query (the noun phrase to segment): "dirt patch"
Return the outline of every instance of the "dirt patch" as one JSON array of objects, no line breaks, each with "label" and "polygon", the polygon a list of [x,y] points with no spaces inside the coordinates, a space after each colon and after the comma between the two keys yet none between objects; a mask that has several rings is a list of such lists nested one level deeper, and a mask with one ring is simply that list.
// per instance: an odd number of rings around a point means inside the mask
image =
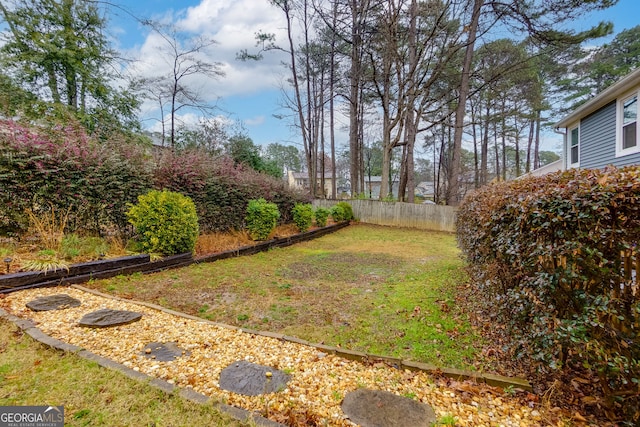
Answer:
[{"label": "dirt patch", "polygon": [[404,265],[405,261],[401,258],[380,254],[342,252],[338,253],[327,253],[310,255],[303,259],[292,263],[283,268],[277,270],[277,274],[287,279],[300,280],[314,280],[325,279],[338,280],[361,285],[379,281],[388,278],[389,271],[396,271]]}]

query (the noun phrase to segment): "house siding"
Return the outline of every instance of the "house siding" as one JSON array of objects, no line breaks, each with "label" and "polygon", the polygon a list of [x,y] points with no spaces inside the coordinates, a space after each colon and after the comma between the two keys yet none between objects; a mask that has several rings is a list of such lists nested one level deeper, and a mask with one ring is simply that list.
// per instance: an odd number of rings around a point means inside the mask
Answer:
[{"label": "house siding", "polygon": [[615,100],[597,111],[584,118],[580,122],[580,160],[579,167],[582,169],[600,169],[610,165],[614,165],[619,167],[640,164],[640,153],[636,153],[620,157],[616,157],[616,121],[617,105]]},{"label": "house siding", "polygon": [[603,168],[608,165],[616,163],[615,151],[616,143],[616,102],[614,101],[597,111],[581,120],[580,125],[580,169],[596,169]]}]

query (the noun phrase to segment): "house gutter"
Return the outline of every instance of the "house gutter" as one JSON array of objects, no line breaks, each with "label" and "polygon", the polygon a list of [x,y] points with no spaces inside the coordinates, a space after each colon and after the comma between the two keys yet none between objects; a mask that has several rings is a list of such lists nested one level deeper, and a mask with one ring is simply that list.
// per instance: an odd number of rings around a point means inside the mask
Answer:
[{"label": "house gutter", "polygon": [[562,170],[566,170],[567,168],[567,143],[566,145],[567,139],[567,133],[566,131],[562,131],[561,132],[560,127],[554,127],[553,131],[555,133],[563,136],[562,149],[562,159],[563,161]]}]

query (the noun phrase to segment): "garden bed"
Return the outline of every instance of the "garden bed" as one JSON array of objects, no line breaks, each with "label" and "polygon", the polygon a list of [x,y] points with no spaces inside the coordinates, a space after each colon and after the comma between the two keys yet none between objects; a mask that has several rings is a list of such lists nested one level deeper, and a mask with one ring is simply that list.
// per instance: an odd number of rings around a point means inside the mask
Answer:
[{"label": "garden bed", "polygon": [[243,239],[240,233],[236,238],[224,242],[223,247],[227,249],[220,252],[204,254],[201,247],[195,256],[189,253],[175,255],[152,261],[148,254],[120,257],[111,259],[90,261],[71,265],[67,268],[57,268],[52,271],[38,271],[18,272],[0,275],[0,293],[4,293],[29,288],[83,283],[93,279],[102,279],[139,272],[144,273],[151,273],[171,268],[183,267],[194,263],[211,262],[221,259],[254,254],[277,247],[283,247],[318,237],[335,231],[347,226],[349,222],[343,222],[313,229],[307,232],[288,235],[293,230],[289,227],[282,228],[274,234],[275,238],[262,242],[253,242]]}]

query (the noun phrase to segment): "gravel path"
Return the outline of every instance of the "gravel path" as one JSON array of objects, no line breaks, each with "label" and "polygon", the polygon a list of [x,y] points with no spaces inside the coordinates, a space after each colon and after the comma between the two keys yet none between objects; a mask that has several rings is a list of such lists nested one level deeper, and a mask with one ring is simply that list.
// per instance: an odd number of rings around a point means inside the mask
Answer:
[{"label": "gravel path", "polygon": [[[224,327],[207,322],[178,316],[131,302],[104,297],[72,288],[41,288],[11,293],[0,301],[0,306],[15,316],[31,320],[46,334],[122,364],[135,370],[167,381],[180,387],[189,388],[231,405],[261,412],[269,418],[280,420],[290,411],[307,413],[311,418],[331,426],[353,426],[339,407],[346,393],[362,387],[389,391],[400,396],[408,396],[431,406],[439,418],[450,414],[457,418],[459,426],[532,426],[555,425],[547,423],[542,409],[524,405],[500,390],[482,384],[437,379],[426,373],[395,369],[384,364],[366,364],[319,352],[316,348],[243,332],[233,327]],[[281,392],[258,396],[245,396],[219,389],[218,382],[220,371],[234,362],[242,359],[253,363],[271,366],[291,375],[291,379]],[[105,308],[143,312],[142,320],[131,324],[103,329],[84,328],[76,324],[86,313]],[[35,298],[61,293],[67,294],[82,301],[82,306],[57,311],[33,312],[24,305]],[[151,342],[174,342],[190,354],[170,362],[160,362],[143,356],[144,347]]]}]

